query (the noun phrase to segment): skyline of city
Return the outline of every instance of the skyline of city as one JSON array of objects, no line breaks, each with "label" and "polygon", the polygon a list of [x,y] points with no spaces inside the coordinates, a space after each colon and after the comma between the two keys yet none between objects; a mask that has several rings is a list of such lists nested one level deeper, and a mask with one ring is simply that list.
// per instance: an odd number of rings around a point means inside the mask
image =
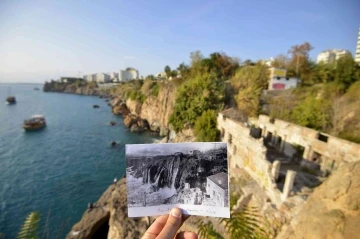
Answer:
[{"label": "skyline of city", "polygon": [[[110,1],[105,4],[98,2],[78,1],[74,2],[68,1],[55,2],[45,1],[30,1],[14,2],[5,0],[0,3],[0,66],[0,82],[40,82],[61,76],[75,76],[99,72],[111,72],[131,66],[139,70],[143,76],[162,72],[166,64],[175,69],[182,62],[188,63],[190,52],[199,50],[206,56],[213,52],[224,52],[230,56],[238,57],[242,60],[249,59],[253,60],[268,59],[287,52],[291,46],[308,41],[315,47],[310,53],[310,58],[315,61],[318,53],[328,49],[339,48],[350,51],[355,56],[360,20],[360,2],[356,1],[343,2],[331,1],[307,1],[301,5],[281,1],[273,2],[261,1],[261,3],[228,1],[201,1],[194,3],[189,1],[169,4],[165,2],[149,3],[145,1],[134,2],[116,2]],[[272,9],[276,9],[276,13]]]}]

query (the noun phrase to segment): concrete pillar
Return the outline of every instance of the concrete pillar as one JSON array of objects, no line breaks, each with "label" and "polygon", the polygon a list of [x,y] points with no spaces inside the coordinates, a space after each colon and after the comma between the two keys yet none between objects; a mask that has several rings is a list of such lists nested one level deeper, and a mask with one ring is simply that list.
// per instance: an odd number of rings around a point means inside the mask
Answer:
[{"label": "concrete pillar", "polygon": [[296,172],[291,170],[288,170],[286,176],[285,183],[283,189],[282,197],[282,201],[285,201],[289,195],[293,187],[295,176],[296,176]]},{"label": "concrete pillar", "polygon": [[311,160],[312,153],[312,149],[311,146],[306,146],[304,150],[303,157],[303,158],[307,160]]},{"label": "concrete pillar", "polygon": [[271,174],[275,181],[277,181],[277,180],[279,176],[280,169],[281,163],[279,160],[275,160],[272,165],[271,172]]},{"label": "concrete pillar", "polygon": [[284,149],[287,136],[285,135],[284,135],[281,142],[280,147],[280,152],[283,152]]},{"label": "concrete pillar", "polygon": [[277,134],[276,136],[276,131],[274,131],[273,135],[272,133],[271,145],[275,145],[276,144]]},{"label": "concrete pillar", "polygon": [[266,137],[266,128],[265,125],[262,129],[262,136],[261,134],[262,137]]}]

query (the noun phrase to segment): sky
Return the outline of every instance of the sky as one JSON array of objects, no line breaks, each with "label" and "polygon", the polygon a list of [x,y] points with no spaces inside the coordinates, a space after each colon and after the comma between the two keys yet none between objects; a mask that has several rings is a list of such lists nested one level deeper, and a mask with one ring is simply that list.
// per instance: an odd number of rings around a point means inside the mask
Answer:
[{"label": "sky", "polygon": [[180,143],[170,144],[169,143],[163,144],[140,144],[126,145],[126,154],[133,156],[145,156],[143,155],[152,156],[168,154],[173,154],[177,152],[188,153],[192,150],[198,150],[203,152],[209,150],[214,149],[218,149],[221,147],[226,147],[226,143],[215,143],[211,142],[205,143],[200,143],[194,142],[196,143],[184,143],[178,144]]},{"label": "sky", "polygon": [[315,47],[310,56],[314,59],[319,52],[332,48],[340,48],[350,50],[354,55],[360,22],[360,0],[207,0],[160,1],[156,0],[56,0],[0,0],[0,82],[42,82],[62,76],[78,76],[100,72],[116,72],[129,66],[137,68],[142,76],[162,72],[167,64],[173,69],[183,62],[188,63],[190,52],[199,50],[206,56],[213,52],[224,52],[230,56],[251,60],[268,59],[280,54],[286,54],[291,46],[308,41]]}]

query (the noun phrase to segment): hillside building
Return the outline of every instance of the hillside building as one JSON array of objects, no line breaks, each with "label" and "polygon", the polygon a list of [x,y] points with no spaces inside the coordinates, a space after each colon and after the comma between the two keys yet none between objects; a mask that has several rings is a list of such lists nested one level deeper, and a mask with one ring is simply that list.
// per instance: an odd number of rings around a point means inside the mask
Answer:
[{"label": "hillside building", "polygon": [[228,205],[228,174],[222,172],[211,176],[207,177],[206,192],[210,197],[215,204],[215,206],[223,206],[227,207]]}]

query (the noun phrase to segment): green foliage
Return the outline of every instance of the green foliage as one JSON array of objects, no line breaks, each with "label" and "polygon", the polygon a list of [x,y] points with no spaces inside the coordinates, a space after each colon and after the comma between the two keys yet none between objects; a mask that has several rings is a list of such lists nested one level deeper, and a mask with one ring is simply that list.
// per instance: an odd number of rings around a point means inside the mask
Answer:
[{"label": "green foliage", "polygon": [[170,74],[171,77],[176,77],[178,75],[178,71],[176,70],[172,70]]},{"label": "green foliage", "polygon": [[171,69],[168,65],[166,66],[165,66],[164,70],[168,78],[169,77],[171,76]]},{"label": "green foliage", "polygon": [[231,80],[231,84],[233,89],[234,96],[238,109],[243,111],[250,116],[255,116],[259,113],[260,99],[261,91],[266,85],[268,77],[268,70],[263,64],[257,64],[253,66],[249,65],[245,66],[239,69]]},{"label": "green foliage", "polygon": [[359,72],[359,67],[350,54],[345,54],[344,56],[339,59],[338,60],[336,64],[335,74],[334,76],[334,80],[342,91],[345,92],[348,87],[354,82],[359,79],[360,74],[359,76],[360,70]]},{"label": "green foliage", "polygon": [[[231,214],[231,218],[224,218],[219,220],[220,224],[225,225],[226,234],[232,239],[262,239],[269,238],[270,234],[269,229],[270,225],[267,225],[264,220],[260,217],[257,209],[250,207],[246,207],[240,210],[232,210]],[[221,239],[226,238],[216,230],[211,222],[205,223],[201,221],[197,223],[198,229],[198,234],[200,239],[206,238]]]},{"label": "green foliage", "polygon": [[31,212],[27,217],[24,222],[19,233],[17,238],[20,239],[35,239],[39,238],[38,235],[38,231],[40,218],[38,213],[36,212]]},{"label": "green foliage", "polygon": [[195,75],[192,79],[190,79],[178,88],[177,93],[175,106],[172,115],[170,116],[169,123],[171,123],[176,131],[181,131],[184,127],[185,123],[191,126],[194,126],[196,119],[201,116],[204,111],[211,110],[218,110],[223,107],[224,97],[224,82],[216,79],[215,75],[208,73]]},{"label": "green foliage", "polygon": [[207,110],[202,113],[201,116],[196,119],[195,126],[195,134],[196,136],[198,141],[203,142],[212,142],[217,141],[217,140],[219,136],[219,132],[216,127],[217,123],[217,115],[215,111],[213,110]]},{"label": "green foliage", "polygon": [[221,219],[220,222],[225,224],[225,228],[231,239],[237,239],[248,238],[253,239],[268,238],[267,234],[261,226],[261,218],[258,213],[257,209],[251,207],[247,207],[240,211],[232,211],[231,217],[230,219],[226,218]]},{"label": "green foliage", "polygon": [[224,239],[224,237],[219,233],[215,230],[213,224],[210,222],[205,223],[201,221],[197,224],[198,230],[198,235],[200,239]]},{"label": "green foliage", "polygon": [[154,96],[158,96],[160,88],[159,84],[155,83],[151,90],[152,90],[151,94]]},{"label": "green foliage", "polygon": [[314,96],[309,96],[292,110],[292,121],[300,125],[318,130],[326,131],[330,126],[330,114],[331,106],[328,101],[322,99],[318,99]]}]

